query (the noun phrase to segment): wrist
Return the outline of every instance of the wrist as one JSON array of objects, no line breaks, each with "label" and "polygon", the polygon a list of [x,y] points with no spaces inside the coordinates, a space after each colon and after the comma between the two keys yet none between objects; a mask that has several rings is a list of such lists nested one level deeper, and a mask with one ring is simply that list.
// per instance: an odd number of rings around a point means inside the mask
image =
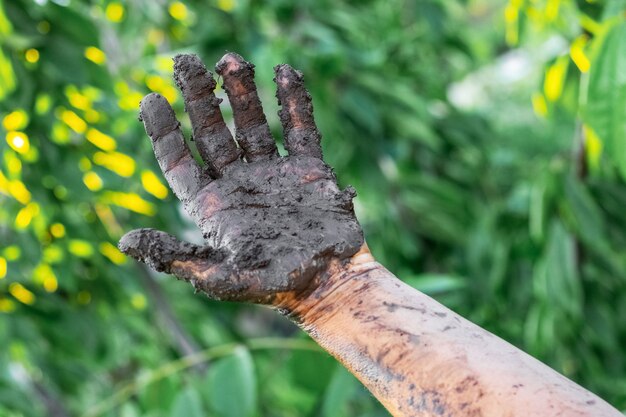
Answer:
[{"label": "wrist", "polygon": [[350,299],[354,300],[356,295],[363,292],[369,288],[369,274],[374,271],[385,271],[384,267],[373,258],[365,242],[358,252],[346,260],[336,260],[325,270],[312,279],[312,284],[309,289],[298,293],[281,293],[276,296],[273,304],[280,312],[304,328],[329,319],[333,316],[333,311],[338,308],[345,308],[346,304]]}]

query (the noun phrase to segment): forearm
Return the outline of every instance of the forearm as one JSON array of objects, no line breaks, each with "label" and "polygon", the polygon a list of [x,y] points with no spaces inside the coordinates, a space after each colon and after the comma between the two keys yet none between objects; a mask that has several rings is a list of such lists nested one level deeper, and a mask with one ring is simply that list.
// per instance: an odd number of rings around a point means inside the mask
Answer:
[{"label": "forearm", "polygon": [[295,303],[286,298],[282,307],[323,347],[347,367],[384,405],[395,416],[622,416],[619,412],[599,398],[513,346],[461,317],[429,297],[404,284],[365,253],[356,257],[357,261],[331,275],[313,293]]}]

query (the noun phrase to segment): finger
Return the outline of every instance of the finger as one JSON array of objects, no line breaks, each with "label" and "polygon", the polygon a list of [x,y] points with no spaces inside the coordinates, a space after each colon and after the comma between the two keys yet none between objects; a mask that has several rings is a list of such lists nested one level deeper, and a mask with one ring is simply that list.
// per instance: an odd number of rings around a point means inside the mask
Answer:
[{"label": "finger", "polygon": [[142,100],[140,106],[140,118],[143,122],[147,133],[151,138],[155,155],[165,177],[176,196],[183,202],[187,202],[194,197],[200,188],[206,181],[200,167],[195,161],[185,140],[173,110],[165,98],[159,94],[151,93]]},{"label": "finger", "polygon": [[225,166],[239,158],[240,152],[222,116],[219,106],[222,100],[216,97],[214,93],[216,83],[212,75],[197,56],[192,54],[179,54],[174,59],[174,77],[183,95],[186,109],[189,115],[193,130],[193,137],[199,152],[211,173],[214,177],[218,177]]},{"label": "finger", "polygon": [[244,151],[245,156],[248,161],[253,161],[278,155],[276,144],[271,135],[270,130],[259,99],[256,86],[254,82],[254,66],[235,53],[228,53],[216,64],[216,72],[223,77],[225,90],[228,96],[233,112],[236,130],[236,140]]},{"label": "finger", "polygon": [[212,273],[219,268],[219,264],[224,260],[224,253],[207,247],[203,247],[179,240],[175,237],[167,233],[152,229],[138,229],[125,234],[121,239],[118,245],[120,251],[147,265],[157,271],[172,274],[186,281],[191,282],[194,288],[202,289]]},{"label": "finger", "polygon": [[321,136],[314,122],[312,101],[310,95],[304,86],[302,73],[285,64],[275,66],[275,79],[277,86],[277,96],[281,109],[279,113],[284,132],[285,147],[290,155],[306,155],[322,159]]}]

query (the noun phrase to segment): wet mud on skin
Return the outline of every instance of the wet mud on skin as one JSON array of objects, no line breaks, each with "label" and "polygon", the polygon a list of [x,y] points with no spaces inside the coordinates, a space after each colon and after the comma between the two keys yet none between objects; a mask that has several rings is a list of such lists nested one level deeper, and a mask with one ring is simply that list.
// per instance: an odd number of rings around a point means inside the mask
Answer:
[{"label": "wet mud on skin", "polygon": [[225,125],[214,90],[216,84],[213,76],[195,55],[179,55],[175,57],[175,79],[183,94],[193,129],[195,142],[205,166],[195,161],[180,129],[180,125],[167,101],[159,94],[149,94],[141,103],[140,117],[152,142],[156,158],[170,186],[203,233],[207,247],[200,247],[181,242],[169,234],[148,229],[132,232],[122,238],[119,246],[122,251],[158,270],[176,274],[215,299],[272,303],[277,293],[289,292],[295,294],[311,291],[324,276],[324,272],[332,262],[346,260],[360,249],[363,243],[362,231],[354,213],[352,201],[356,194],[353,187],[339,190],[334,172],[321,159],[320,135],[314,123],[310,96],[304,87],[302,75],[287,65],[276,66],[277,95],[282,105],[280,113],[289,156],[279,157],[263,113],[254,82],[254,66],[236,54],[228,53],[217,64],[216,70],[223,78],[235,120],[236,141]]},{"label": "wet mud on skin", "polygon": [[120,244],[120,249],[124,252],[145,263],[153,269],[160,272],[171,273],[171,266],[174,261],[186,261],[190,259],[202,258],[212,263],[221,261],[224,257],[224,253],[220,251],[212,250],[210,248],[198,246],[187,242],[182,242],[164,232],[159,231],[152,229],[137,229],[127,234],[124,239]]},{"label": "wet mud on skin", "polygon": [[223,168],[230,163],[240,158],[242,152],[238,147],[225,123],[219,105],[223,101],[215,96],[214,91],[216,84],[213,76],[196,55],[181,54],[174,56],[174,78],[179,88],[183,93],[186,111],[189,115],[193,129],[193,139],[212,176],[216,177],[220,175]]},{"label": "wet mud on skin", "polygon": [[313,108],[311,96],[304,87],[304,79],[302,73],[293,69],[288,65],[283,64],[275,67],[277,90],[276,96],[279,103],[282,107],[278,114],[284,127],[285,147],[289,153],[305,154],[322,159],[322,152],[320,144],[321,136],[315,125],[313,117]]},{"label": "wet mud on skin", "polygon": [[156,159],[170,187],[179,200],[185,204],[196,195],[202,185],[208,182],[209,176],[195,161],[180,129],[180,124],[176,118],[173,110],[162,95],[152,93],[145,97],[141,102],[140,119],[144,123],[147,133],[151,140]]},{"label": "wet mud on skin", "polygon": [[311,284],[311,280],[328,266],[333,259],[345,259],[357,252],[363,242],[362,234],[353,212],[352,199],[354,195],[353,189],[339,190],[331,170],[320,160],[307,157],[288,157],[250,163],[232,163],[224,172],[224,177],[210,183],[198,195],[193,212],[209,246],[226,248],[230,255],[226,262],[234,273],[243,276],[252,273],[247,294],[268,295],[283,291],[303,291]]},{"label": "wet mud on skin", "polygon": [[246,61],[239,54],[228,53],[216,65],[216,71],[224,80],[223,88],[228,96],[232,108],[236,131],[236,139],[243,150],[247,161],[254,161],[268,157],[278,157],[278,152],[275,142],[271,135],[254,82],[254,65]]}]

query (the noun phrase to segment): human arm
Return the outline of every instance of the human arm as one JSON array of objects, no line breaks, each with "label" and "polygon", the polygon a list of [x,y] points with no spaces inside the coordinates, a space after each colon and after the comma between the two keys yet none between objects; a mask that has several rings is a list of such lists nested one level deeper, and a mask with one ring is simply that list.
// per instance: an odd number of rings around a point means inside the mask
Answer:
[{"label": "human arm", "polygon": [[141,114],[159,163],[169,184],[203,234],[207,245],[199,246],[181,242],[169,234],[149,229],[130,232],[120,241],[121,250],[158,270],[174,274],[215,299],[251,302],[270,305],[294,320],[320,344],[353,372],[395,416],[492,416],[621,415],[609,405],[512,346],[458,316],[430,298],[405,285],[371,258],[352,208],[353,189],[339,190],[333,170],[323,162],[319,134],[313,121],[311,99],[304,88],[301,74],[285,65],[275,67],[281,118],[288,157],[279,156],[260,104],[253,79],[253,66],[234,53],[225,55],[216,67],[222,77],[235,118],[236,136],[234,141],[222,118],[212,76],[194,55],[177,56],[174,75],[182,91],[194,131],[194,139],[205,166],[200,166],[192,156],[171,108],[162,96],[151,94],[142,101]]},{"label": "human arm", "polygon": [[405,284],[373,259],[365,246],[350,262],[333,270],[322,285],[304,299],[284,298],[282,308],[299,326],[350,370],[395,417],[417,416],[623,416],[603,400],[512,345],[465,319],[426,295]]}]

